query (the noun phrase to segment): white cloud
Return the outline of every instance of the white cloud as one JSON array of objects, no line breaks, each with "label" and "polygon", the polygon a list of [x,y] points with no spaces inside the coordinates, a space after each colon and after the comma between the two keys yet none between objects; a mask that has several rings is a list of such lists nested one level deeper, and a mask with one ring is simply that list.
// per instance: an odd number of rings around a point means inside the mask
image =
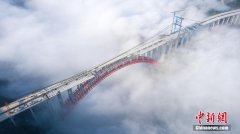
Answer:
[{"label": "white cloud", "polygon": [[[232,28],[226,27],[213,31],[202,31],[189,43],[193,46],[189,48],[185,48],[170,56],[162,63],[158,71],[152,71],[144,66],[133,66],[120,72],[115,74],[109,79],[105,81],[92,92],[75,111],[72,117],[81,116],[82,111],[87,117],[92,115],[102,117],[101,121],[107,116],[114,119],[113,124],[130,134],[141,133],[148,133],[152,134],[165,133],[192,133],[192,125],[197,124],[195,117],[200,111],[217,113],[227,111],[228,113],[228,119],[233,128],[231,133],[238,133],[240,130],[237,126],[239,114],[238,101],[240,101],[238,95],[240,85],[239,81],[240,73],[238,68],[240,67],[239,56],[240,47],[238,45],[240,41],[238,37],[240,31]],[[86,114],[82,109],[88,109]]]},{"label": "white cloud", "polygon": [[[120,71],[94,89],[76,109],[67,121],[57,124],[57,129],[63,133],[128,133],[132,134],[139,133],[192,133],[192,125],[196,123],[194,116],[201,110],[207,110],[215,112],[226,110],[231,114],[230,119],[234,127],[239,111],[237,105],[238,99],[237,94],[239,87],[238,81],[239,55],[238,57],[239,47],[235,44],[239,44],[239,31],[235,30],[221,29],[213,34],[205,31],[197,35],[192,42],[193,47],[181,50],[167,58],[161,65],[158,71],[145,66],[133,66]],[[147,37],[158,31],[160,27],[168,25],[172,19],[171,11],[182,9],[186,9],[183,16],[196,20],[200,20],[205,17],[209,9],[215,9],[224,10],[228,8],[215,1],[204,1],[198,0],[193,2],[188,0],[178,1],[177,0],[169,1],[150,0],[150,1],[138,0],[123,1],[117,0],[112,1],[82,0],[65,1],[59,0],[35,0],[25,2],[25,8],[21,8],[12,5],[6,2],[1,2],[0,13],[0,28],[3,29],[0,33],[0,61],[8,62],[14,65],[15,69],[18,73],[27,77],[32,75],[42,78],[47,78],[47,83],[51,83],[64,78],[102,62],[131,47],[139,43],[142,37]],[[193,23],[186,20],[186,24]],[[239,132],[239,130],[233,130],[233,132]],[[202,39],[206,36],[211,38]]]},{"label": "white cloud", "polygon": [[[2,1],[1,12],[6,14],[1,14],[0,26],[2,27],[1,36],[1,60],[15,63],[19,72],[31,75],[33,74],[43,76],[47,76],[51,79],[58,77],[63,78],[67,75],[73,74],[96,64],[104,61],[114,56],[118,53],[128,49],[139,43],[140,35],[145,36],[151,35],[161,27],[165,26],[171,22],[171,11],[184,8],[188,2],[187,0],[183,1],[175,1],[171,2],[165,1],[160,2],[155,0],[150,1],[106,1],[102,2],[94,0],[85,1],[83,0],[76,0],[67,2],[61,1],[35,0],[37,1],[28,1],[24,4],[27,8],[19,8]],[[201,16],[205,16],[204,13],[208,9],[215,7],[219,8],[219,4],[214,4],[213,7],[209,7],[210,4],[199,1],[194,3],[190,1],[188,5],[192,8],[197,6],[204,7],[204,12],[199,8],[197,13]],[[209,8],[202,6],[207,4]]]}]

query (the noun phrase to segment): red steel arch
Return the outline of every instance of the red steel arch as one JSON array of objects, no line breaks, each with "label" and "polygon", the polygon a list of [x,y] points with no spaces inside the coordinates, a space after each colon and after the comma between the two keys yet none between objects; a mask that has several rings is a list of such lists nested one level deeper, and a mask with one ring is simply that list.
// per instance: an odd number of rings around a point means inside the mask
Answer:
[{"label": "red steel arch", "polygon": [[[69,108],[67,109],[72,109],[72,105],[79,103],[88,92],[94,87],[107,77],[114,73],[115,72],[121,69],[130,65],[136,64],[139,63],[146,63],[153,64],[157,63],[157,61],[153,59],[141,56],[137,56],[139,57],[134,57],[126,58],[121,60],[122,64],[117,64],[120,62],[118,61],[117,61],[111,65],[115,66],[114,65],[114,64],[117,65],[117,66],[111,69],[104,72],[105,73],[100,73],[100,75],[95,77],[89,81],[83,84],[83,90],[77,89],[79,90],[74,91],[73,96],[69,98],[65,101],[65,105]],[[98,72],[95,73],[98,74]]]}]

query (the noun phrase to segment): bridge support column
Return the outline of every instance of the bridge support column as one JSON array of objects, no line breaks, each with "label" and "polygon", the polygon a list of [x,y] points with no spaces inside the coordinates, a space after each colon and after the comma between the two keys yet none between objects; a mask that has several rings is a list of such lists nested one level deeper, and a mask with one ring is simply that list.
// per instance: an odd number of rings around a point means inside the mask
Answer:
[{"label": "bridge support column", "polygon": [[210,32],[213,27],[213,23],[210,23],[208,29]]},{"label": "bridge support column", "polygon": [[214,26],[214,27],[218,26],[218,24],[219,20],[213,22]]},{"label": "bridge support column", "polygon": [[218,20],[217,21],[216,25],[219,26],[220,24],[220,19]]},{"label": "bridge support column", "polygon": [[153,59],[156,60],[157,60],[158,55],[157,54],[157,48],[156,48],[152,50],[153,52]]},{"label": "bridge support column", "polygon": [[211,23],[211,27],[210,30],[215,27],[217,26],[217,22],[215,21]]},{"label": "bridge support column", "polygon": [[184,37],[181,37],[180,43],[180,47],[182,47],[184,44]]},{"label": "bridge support column", "polygon": [[177,38],[175,44],[176,42],[176,49],[178,49],[181,45],[181,37],[179,37]]},{"label": "bridge support column", "polygon": [[238,15],[237,14],[236,19],[234,24],[236,24],[237,25],[240,21],[240,15]]},{"label": "bridge support column", "polygon": [[39,122],[36,115],[31,107],[30,110],[32,116],[37,123],[39,123]]},{"label": "bridge support column", "polygon": [[233,21],[233,17],[235,16],[230,16],[229,23],[231,25]]},{"label": "bridge support column", "polygon": [[16,128],[17,126],[17,125],[15,121],[13,116],[11,116],[10,119],[12,123]]},{"label": "bridge support column", "polygon": [[178,49],[180,46],[181,37],[179,35],[177,39],[176,38],[174,44],[175,42],[175,49]]},{"label": "bridge support column", "polygon": [[224,25],[224,18],[220,19],[219,25],[221,26]]},{"label": "bridge support column", "polygon": [[239,25],[240,23],[240,16],[239,14],[235,23],[237,25]]},{"label": "bridge support column", "polygon": [[159,51],[160,55],[159,60],[161,62],[165,59],[166,51],[166,44],[159,46]]},{"label": "bridge support column", "polygon": [[178,35],[177,39],[174,40],[175,46],[175,50],[179,48],[181,44],[180,45],[181,41],[181,37],[179,36]]},{"label": "bridge support column", "polygon": [[235,21],[237,16],[236,15],[232,17],[232,19],[231,24],[235,24]]},{"label": "bridge support column", "polygon": [[69,98],[70,99],[72,103],[74,103],[74,99],[73,92],[72,88],[71,88],[67,90]]},{"label": "bridge support column", "polygon": [[238,16],[239,15],[235,15],[234,19],[233,24],[237,24]]},{"label": "bridge support column", "polygon": [[157,49],[157,59],[155,60],[160,60],[162,56],[161,55],[161,47],[160,45]]},{"label": "bridge support column", "polygon": [[151,58],[151,51],[148,51],[147,53],[147,57]]},{"label": "bridge support column", "polygon": [[168,48],[168,52],[166,54],[173,52],[175,48],[175,45],[174,40],[172,41],[171,42],[167,44]]},{"label": "bridge support column", "polygon": [[159,60],[161,57],[161,52],[160,47],[157,47],[156,51],[157,50],[156,52],[157,54],[156,60]]},{"label": "bridge support column", "polygon": [[190,41],[190,37],[189,32],[186,36],[186,44]]},{"label": "bridge support column", "polygon": [[153,60],[154,56],[153,51],[154,50],[150,51],[150,58],[152,58]]},{"label": "bridge support column", "polygon": [[224,24],[228,24],[229,18],[230,17],[228,17],[224,19]]},{"label": "bridge support column", "polygon": [[240,23],[240,15],[238,15],[237,23],[235,24],[239,25]]},{"label": "bridge support column", "polygon": [[227,21],[226,21],[228,25],[229,23],[230,17],[227,17]]},{"label": "bridge support column", "polygon": [[80,100],[84,95],[85,93],[84,88],[82,84],[78,85],[77,86],[77,91],[78,89]]},{"label": "bridge support column", "polygon": [[81,91],[81,84],[79,85],[77,85],[77,90]]},{"label": "bridge support column", "polygon": [[144,53],[143,56],[146,57],[147,57],[147,53]]},{"label": "bridge support column", "polygon": [[214,21],[213,24],[214,27],[218,26],[217,25],[217,21]]},{"label": "bridge support column", "polygon": [[223,25],[227,24],[228,20],[228,18],[223,18],[223,20],[222,25]]},{"label": "bridge support column", "polygon": [[164,48],[165,52],[165,54],[166,56],[169,52],[170,47],[169,44],[166,44]]},{"label": "bridge support column", "polygon": [[46,93],[45,97],[46,95],[47,99],[45,102],[51,115],[52,115],[53,119],[56,119],[56,114],[54,113],[56,113],[53,107],[51,101],[50,103],[51,100]]},{"label": "bridge support column", "polygon": [[[184,47],[185,47],[185,46],[187,42],[187,37],[186,39],[187,34],[185,32],[183,35],[182,33],[181,42],[181,46]],[[209,26],[209,28],[210,28],[210,27]]]},{"label": "bridge support column", "polygon": [[83,97],[86,93],[86,91],[83,85],[84,84],[80,84],[79,89],[80,87],[81,94]]},{"label": "bridge support column", "polygon": [[60,91],[59,90],[57,96],[60,106],[60,107],[64,107],[64,102]]},{"label": "bridge support column", "polygon": [[83,89],[83,85],[82,84],[78,84],[80,85],[77,85],[77,89],[81,91],[82,93]]},{"label": "bridge support column", "polygon": [[178,36],[177,40],[176,38],[175,41],[175,49],[178,49],[181,45],[181,38],[183,37]]},{"label": "bridge support column", "polygon": [[238,24],[236,23],[238,19],[238,15],[235,15],[232,23],[233,25]]}]

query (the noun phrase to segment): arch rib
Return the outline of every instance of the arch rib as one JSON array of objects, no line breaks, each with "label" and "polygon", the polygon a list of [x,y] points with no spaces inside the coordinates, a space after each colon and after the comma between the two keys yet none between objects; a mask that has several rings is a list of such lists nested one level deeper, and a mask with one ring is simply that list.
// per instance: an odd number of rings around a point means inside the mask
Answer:
[{"label": "arch rib", "polygon": [[[80,102],[83,98],[91,89],[97,85],[106,78],[115,72],[121,69],[130,65],[136,64],[139,63],[146,63],[153,64],[157,63],[157,61],[153,59],[147,57],[139,56],[137,57],[133,56],[135,57],[125,58],[121,60],[117,61],[113,64],[114,68],[110,68],[110,70],[106,69],[102,74],[102,71],[100,71],[96,72],[96,76],[94,78],[87,82],[83,84],[83,90],[77,89],[73,94],[74,98],[72,101],[71,98],[69,98],[65,101],[65,105],[69,108],[67,109],[72,109],[72,105],[74,105]],[[122,64],[119,64],[120,63]]]}]

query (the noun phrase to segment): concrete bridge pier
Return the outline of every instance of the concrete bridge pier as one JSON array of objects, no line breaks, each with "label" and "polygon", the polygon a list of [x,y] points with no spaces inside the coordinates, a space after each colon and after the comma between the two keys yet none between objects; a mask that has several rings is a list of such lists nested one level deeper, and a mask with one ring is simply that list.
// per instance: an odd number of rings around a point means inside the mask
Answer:
[{"label": "concrete bridge pier", "polygon": [[182,35],[180,38],[179,44],[180,42],[179,47],[183,47],[184,45],[184,37]]},{"label": "concrete bridge pier", "polygon": [[158,61],[161,57],[161,49],[162,48],[158,47],[156,49],[156,59],[154,60]]},{"label": "concrete bridge pier", "polygon": [[213,29],[214,25],[214,23],[210,23],[209,25],[208,23],[208,30],[211,31]]},{"label": "concrete bridge pier", "polygon": [[173,39],[172,41],[171,41],[166,45],[168,46],[168,50],[167,54],[168,54],[172,53],[175,49],[175,44]]},{"label": "concrete bridge pier", "polygon": [[46,104],[49,111],[50,116],[51,114],[52,119],[56,119],[57,115],[56,117],[56,113],[54,109],[50,98],[47,97],[47,101],[46,99],[45,104]]},{"label": "concrete bridge pier", "polygon": [[229,18],[225,18],[223,19],[221,24],[223,25],[227,24]]},{"label": "concrete bridge pier", "polygon": [[35,113],[31,107],[30,109],[29,109],[34,120],[38,123],[39,123],[39,121]]},{"label": "concrete bridge pier", "polygon": [[77,89],[81,91],[79,92],[83,92],[84,88],[83,90],[83,84],[79,84],[78,86],[77,84]]},{"label": "concrete bridge pier", "polygon": [[240,15],[236,15],[235,25],[236,25],[240,24]]},{"label": "concrete bridge pier", "polygon": [[149,57],[151,57],[151,51],[148,51],[146,56]]},{"label": "concrete bridge pier", "polygon": [[73,92],[72,88],[71,88],[67,90],[68,94],[68,96],[71,102],[74,103],[75,103],[74,98]]},{"label": "concrete bridge pier", "polygon": [[11,116],[10,119],[12,123],[15,127],[17,127],[17,123],[15,121],[13,116]]},{"label": "concrete bridge pier", "polygon": [[60,107],[64,108],[62,107],[64,107],[64,103],[62,95],[60,91],[59,90],[57,96]]},{"label": "concrete bridge pier", "polygon": [[156,59],[154,60],[158,61],[162,58],[162,54],[161,47],[160,46],[156,48],[156,53],[157,53],[156,55]]},{"label": "concrete bridge pier", "polygon": [[158,58],[158,48],[156,48],[152,50],[153,55],[152,59],[157,60]]}]

